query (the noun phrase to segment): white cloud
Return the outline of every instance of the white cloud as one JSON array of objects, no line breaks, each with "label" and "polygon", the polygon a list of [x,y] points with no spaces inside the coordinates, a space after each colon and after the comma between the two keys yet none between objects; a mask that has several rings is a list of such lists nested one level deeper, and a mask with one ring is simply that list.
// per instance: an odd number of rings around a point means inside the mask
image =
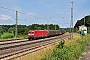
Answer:
[{"label": "white cloud", "polygon": [[0,15],[0,20],[13,20],[10,16],[4,15]]}]

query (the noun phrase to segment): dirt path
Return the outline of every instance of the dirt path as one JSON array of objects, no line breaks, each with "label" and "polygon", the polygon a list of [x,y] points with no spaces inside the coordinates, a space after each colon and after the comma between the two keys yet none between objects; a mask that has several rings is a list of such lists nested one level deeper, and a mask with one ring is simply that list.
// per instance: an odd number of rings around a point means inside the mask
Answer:
[{"label": "dirt path", "polygon": [[87,47],[86,46],[86,51],[84,52],[82,56],[79,60],[90,60],[90,41]]}]

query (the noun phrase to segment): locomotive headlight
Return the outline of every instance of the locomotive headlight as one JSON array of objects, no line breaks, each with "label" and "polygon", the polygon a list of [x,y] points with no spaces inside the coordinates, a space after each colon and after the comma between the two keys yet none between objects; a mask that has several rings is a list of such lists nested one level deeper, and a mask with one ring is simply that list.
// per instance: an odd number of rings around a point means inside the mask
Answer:
[{"label": "locomotive headlight", "polygon": [[35,34],[30,34],[33,35]]},{"label": "locomotive headlight", "polygon": [[27,34],[30,35],[32,34]]},{"label": "locomotive headlight", "polygon": [[30,35],[35,35],[33,34],[27,34]]}]

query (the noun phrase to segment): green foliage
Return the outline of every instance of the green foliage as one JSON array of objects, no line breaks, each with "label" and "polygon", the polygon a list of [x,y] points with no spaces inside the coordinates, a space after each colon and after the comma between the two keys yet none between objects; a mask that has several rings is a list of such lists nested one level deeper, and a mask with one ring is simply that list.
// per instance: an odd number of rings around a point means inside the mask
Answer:
[{"label": "green foliage", "polygon": [[8,30],[9,33],[14,33],[15,31],[15,27],[10,27]]},{"label": "green foliage", "polygon": [[0,35],[4,34],[3,33],[3,30],[1,25],[0,27]]},{"label": "green foliage", "polygon": [[58,48],[63,48],[64,46],[65,41],[63,40],[62,39],[57,47]]},{"label": "green foliage", "polygon": [[84,18],[85,20],[85,26],[87,26],[88,30],[87,30],[89,34],[90,32],[90,15],[89,15],[87,16],[86,16],[81,19],[77,21],[74,27],[75,28],[79,28],[79,26],[84,25]]},{"label": "green foliage", "polygon": [[87,32],[90,33],[90,28],[89,26]]},{"label": "green foliage", "polygon": [[77,21],[74,27],[78,27],[82,25],[84,25],[84,18],[85,20],[85,26],[89,27],[90,25],[90,15],[86,16],[80,20]]},{"label": "green foliage", "polygon": [[[27,35],[29,30],[46,30],[47,28],[47,24],[40,24],[42,25],[38,24],[33,24],[28,26],[24,25],[17,25],[18,38],[19,37],[23,37],[24,38],[25,36],[25,39]],[[3,38],[1,35],[6,32],[9,33],[15,34],[15,25],[0,25],[0,35],[1,37],[0,38]],[[51,30],[55,30],[55,25],[51,24],[49,24],[49,29]],[[56,26],[56,30],[59,30],[59,26],[57,24]],[[5,36],[5,38],[6,38],[6,37]],[[8,38],[8,37],[7,36],[7,38]]]},{"label": "green foliage", "polygon": [[12,33],[5,33],[1,35],[1,38],[4,39],[9,38],[13,38],[14,36],[14,34]]},{"label": "green foliage", "polygon": [[82,39],[78,39],[73,42],[71,42],[67,45],[63,45],[65,46],[63,48],[57,47],[60,46],[61,46],[59,42],[59,45],[57,45],[55,49],[54,49],[52,53],[47,56],[46,56],[40,60],[73,60],[77,59],[81,56],[82,52],[84,52],[89,40],[89,37],[88,36],[84,36],[83,39],[82,41]]},{"label": "green foliage", "polygon": [[[47,29],[47,24],[43,25],[44,24],[38,25],[40,24],[31,24],[33,25],[29,26],[30,30],[46,30]],[[49,25],[49,30],[55,30],[55,25],[53,24],[49,24],[48,27]],[[59,26],[57,24],[56,26],[56,30],[59,30]]]}]

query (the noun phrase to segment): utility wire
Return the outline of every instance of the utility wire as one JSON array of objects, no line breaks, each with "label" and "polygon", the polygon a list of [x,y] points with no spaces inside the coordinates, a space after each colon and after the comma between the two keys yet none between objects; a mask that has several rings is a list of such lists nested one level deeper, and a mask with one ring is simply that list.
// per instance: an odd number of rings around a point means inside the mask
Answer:
[{"label": "utility wire", "polygon": [[14,12],[16,11],[8,8],[7,8],[0,6],[0,8],[2,8],[10,11],[14,11]]},{"label": "utility wire", "polygon": [[[48,17],[48,18],[52,17],[50,18],[54,17],[64,14],[68,11],[70,10],[70,9],[60,14],[55,14],[57,15],[53,14],[53,16]],[[33,5],[31,3],[27,2],[29,1],[23,0],[25,2],[31,5]],[[35,5],[32,6],[34,6],[38,8],[39,9],[41,8]],[[50,13],[50,12],[44,9],[43,10],[45,11]],[[38,18],[36,20],[40,19],[42,18]],[[51,12],[51,14],[52,14],[52,13]]]},{"label": "utility wire", "polygon": [[[29,4],[30,5],[32,5],[32,4],[25,0],[21,0]],[[37,17],[36,20],[41,19],[43,19],[41,17]],[[35,5],[32,6],[34,6],[38,8],[38,11],[40,7],[39,7]],[[35,15],[34,17],[36,17]]]},{"label": "utility wire", "polygon": [[[3,9],[15,12],[17,11],[15,10],[4,7],[0,6],[0,8],[4,8]],[[26,13],[20,12],[19,11],[17,12],[25,15],[32,16],[38,18],[37,16],[34,16]]]},{"label": "utility wire", "polygon": [[62,13],[55,15],[54,15],[50,17],[54,17],[64,14],[70,10],[70,9]]},{"label": "utility wire", "polygon": [[30,16],[37,17],[37,16],[32,15],[25,13],[21,12],[17,12],[19,13]]},{"label": "utility wire", "polygon": [[[23,0],[25,2],[31,5],[33,5],[31,3],[27,2],[29,1]],[[35,5],[32,6],[34,6],[38,8],[40,11],[40,7]],[[52,14],[51,12],[44,9],[43,10],[45,11]]]},{"label": "utility wire", "polygon": [[[25,15],[36,17],[36,20],[38,20],[38,19],[42,19],[42,18],[35,16],[26,13],[20,12],[18,11],[18,13],[24,14]],[[5,7],[6,7],[0,6],[0,8],[6,9],[5,10],[9,10],[10,11],[16,12],[16,10],[10,9]],[[67,11],[60,14],[55,15],[51,16],[51,19],[52,17],[56,17],[56,16],[66,13]],[[24,2],[25,0],[23,0]],[[50,17],[49,18],[50,18]]]}]

